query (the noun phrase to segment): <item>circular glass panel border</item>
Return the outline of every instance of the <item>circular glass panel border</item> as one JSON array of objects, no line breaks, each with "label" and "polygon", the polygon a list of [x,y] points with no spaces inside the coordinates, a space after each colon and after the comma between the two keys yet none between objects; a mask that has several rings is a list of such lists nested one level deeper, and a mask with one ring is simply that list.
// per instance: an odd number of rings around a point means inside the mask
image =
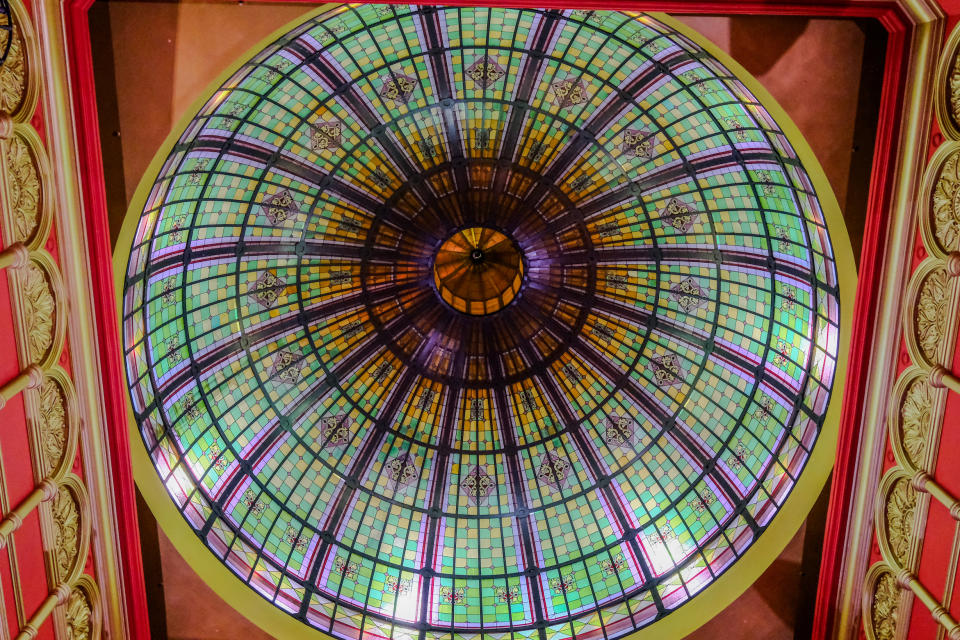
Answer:
[{"label": "circular glass panel border", "polygon": [[[816,443],[801,474],[773,519],[739,559],[695,595],[696,606],[687,605],[686,616],[665,615],[674,607],[665,607],[656,620],[638,631],[640,636],[682,635],[702,624],[731,601],[756,579],[788,542],[807,514],[828,475],[834,450],[849,336],[850,316],[842,315],[836,345],[840,356],[834,374],[833,396]],[[242,582],[212,555],[177,509],[168,492],[157,476],[152,463],[142,447],[133,446],[134,468],[138,484],[168,535],[187,560],[222,597],[260,626],[281,637],[324,637],[261,598],[249,585]],[[817,162],[797,130],[769,95],[734,62],[702,38],[664,16],[656,16],[656,20],[675,30],[709,52],[747,86],[786,134],[813,183],[829,228],[839,280],[839,295],[841,306],[849,311],[855,284],[855,273],[849,244],[837,204]],[[119,293],[124,290],[124,272],[138,218],[149,195],[152,182],[183,129],[176,128],[148,170],[133,202],[117,247],[115,265]],[[275,33],[254,49],[254,53],[310,16],[306,16]],[[210,95],[253,55],[245,57],[213,85]],[[140,436],[135,419],[131,413],[131,433],[138,441]],[[207,100],[202,98],[187,113],[197,113]],[[309,15],[317,15],[332,8],[328,5]],[[182,123],[183,128],[191,121],[189,116]],[[121,299],[118,303],[121,318],[123,314]]]}]

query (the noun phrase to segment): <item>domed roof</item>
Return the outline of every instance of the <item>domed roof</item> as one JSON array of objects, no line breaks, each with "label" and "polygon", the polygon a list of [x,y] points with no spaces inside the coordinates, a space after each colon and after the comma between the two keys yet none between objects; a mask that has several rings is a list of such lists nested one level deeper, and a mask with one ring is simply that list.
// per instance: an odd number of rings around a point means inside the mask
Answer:
[{"label": "domed roof", "polygon": [[174,142],[138,207],[123,289],[123,336],[133,412],[152,462],[181,515],[215,557],[263,597],[307,625],[344,639],[364,634],[400,638],[616,638],[662,618],[714,581],[762,536],[797,481],[822,430],[838,359],[839,292],[831,245],[811,171],[765,107],[727,67],[661,18],[616,12],[347,5],[311,17],[244,63],[213,94]]}]

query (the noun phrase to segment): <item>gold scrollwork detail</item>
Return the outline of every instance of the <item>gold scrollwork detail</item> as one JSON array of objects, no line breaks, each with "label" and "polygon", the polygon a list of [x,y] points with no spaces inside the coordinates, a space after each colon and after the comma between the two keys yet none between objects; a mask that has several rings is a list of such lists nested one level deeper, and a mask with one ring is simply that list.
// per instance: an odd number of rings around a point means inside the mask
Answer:
[{"label": "gold scrollwork detail", "polygon": [[10,0],[11,17],[11,30],[0,30],[0,47],[5,46],[10,37],[10,47],[7,58],[0,69],[0,111],[7,114],[20,121],[28,119],[35,112],[38,90],[34,81],[33,65],[37,59],[34,53],[36,40],[28,15],[18,0]]},{"label": "gold scrollwork detail", "polygon": [[942,420],[942,410],[946,394],[944,390],[934,388],[929,383],[928,373],[919,367],[911,366],[901,374],[894,389],[890,407],[890,440],[894,454],[900,465],[911,470],[931,470],[938,445]]},{"label": "gold scrollwork detail", "polygon": [[876,520],[878,539],[883,557],[892,558],[900,567],[912,567],[914,558],[919,549],[916,531],[918,504],[918,493],[913,487],[907,474],[898,468],[894,468],[885,475],[881,482],[878,493],[876,509]]},{"label": "gold scrollwork detail", "polygon": [[914,362],[925,367],[945,363],[952,353],[955,341],[954,336],[959,314],[952,312],[960,303],[960,288],[955,279],[948,276],[943,259],[928,258],[915,270],[907,287],[907,295],[904,305],[904,334],[909,354]]},{"label": "gold scrollwork detail", "polygon": [[6,192],[6,220],[7,236],[26,245],[33,250],[39,247],[46,241],[52,218],[45,193],[45,185],[49,183],[49,171],[46,156],[40,139],[29,125],[14,125],[14,135],[3,143],[3,167]]},{"label": "gold scrollwork detail", "polygon": [[85,489],[76,477],[71,474],[66,477],[59,487],[58,491],[49,504],[50,535],[47,543],[49,563],[48,572],[54,584],[72,583],[81,573],[85,564],[89,542],[90,530],[89,507]]},{"label": "gold scrollwork detail", "polygon": [[102,628],[100,594],[96,584],[89,575],[83,574],[77,581],[62,610],[63,621],[65,631],[61,636],[69,640],[99,640]]},{"label": "gold scrollwork detail", "polygon": [[879,563],[872,566],[867,573],[865,581],[866,587],[863,592],[862,614],[864,631],[868,640],[893,640],[896,636],[898,620],[902,617],[901,602],[902,590],[897,583],[894,575],[884,563]]}]

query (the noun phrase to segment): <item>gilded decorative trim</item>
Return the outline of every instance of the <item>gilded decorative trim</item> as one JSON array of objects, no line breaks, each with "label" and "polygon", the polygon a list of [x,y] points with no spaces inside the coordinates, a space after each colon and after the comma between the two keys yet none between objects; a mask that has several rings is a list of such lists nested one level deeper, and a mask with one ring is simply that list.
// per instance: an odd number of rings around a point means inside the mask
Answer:
[{"label": "gilded decorative trim", "polygon": [[[897,624],[902,620],[908,621],[914,596],[921,600],[941,627],[952,623],[944,608],[911,571],[918,565],[930,501],[934,497],[942,503],[950,498],[929,474],[935,467],[947,393],[930,385],[930,371],[952,362],[957,326],[960,285],[948,274],[946,256],[960,248],[960,143],[949,141],[940,146],[929,161],[915,206],[909,210],[917,216],[917,226],[904,229],[900,238],[903,248],[915,229],[929,254],[912,273],[901,304],[902,333],[912,365],[900,375],[888,405],[888,437],[898,465],[887,471],[880,484],[874,507],[875,532],[883,561],[874,565],[865,576],[861,609],[863,626],[868,639],[905,638],[908,624]],[[960,136],[960,29],[953,30],[937,68],[935,108],[944,135],[955,140]],[[882,458],[871,457],[873,468],[880,468]],[[909,268],[909,261],[901,261],[900,268]],[[913,250],[901,254],[909,260]]]},{"label": "gilded decorative trim", "polygon": [[[92,528],[98,532],[98,536],[89,536],[82,546],[92,559],[92,570],[103,587],[102,593],[88,576],[80,577],[93,601],[93,627],[89,637],[96,640],[102,633],[114,638],[128,638],[130,627],[125,613],[124,580],[118,549],[118,533],[124,525],[117,522],[113,501],[112,474],[103,461],[109,459],[110,443],[106,441],[107,429],[99,381],[101,377],[96,323],[89,294],[89,253],[79,175],[80,163],[77,153],[75,123],[68,66],[70,56],[65,39],[70,20],[64,13],[70,8],[61,0],[36,0],[29,5],[36,30],[36,74],[30,66],[30,86],[42,91],[45,124],[44,149],[49,158],[49,165],[58,168],[55,176],[41,172],[45,217],[55,222],[58,271],[53,292],[59,303],[57,323],[71,337],[69,374],[84,383],[73,389],[75,411],[68,421],[85,427],[76,447],[82,460],[85,489],[83,493],[84,535]],[[45,543],[53,540],[52,523],[41,521]],[[58,615],[57,638],[69,637],[62,617]],[[52,576],[54,565],[48,554],[47,572]],[[13,129],[28,128],[29,124],[14,124]],[[0,199],[6,198],[6,189],[0,189]],[[9,0],[16,4],[24,0]]]},{"label": "gilded decorative trim", "polygon": [[923,172],[928,157],[930,120],[935,100],[933,78],[942,43],[946,17],[939,3],[920,1],[900,4],[910,17],[910,39],[905,48],[908,58],[902,68],[905,84],[896,137],[889,142],[896,147],[896,171],[890,183],[891,195],[886,215],[889,220],[888,232],[877,248],[885,258],[877,273],[878,289],[875,310],[876,324],[870,337],[871,351],[864,381],[862,409],[851,425],[856,431],[857,445],[856,474],[846,512],[846,532],[842,544],[845,550],[836,578],[840,584],[834,601],[819,606],[836,612],[831,628],[822,630],[825,637],[848,639],[857,637],[862,620],[858,612],[867,593],[872,597],[872,583],[866,582],[875,528],[872,516],[885,459],[888,430],[879,426],[887,423],[903,326],[904,291],[912,270],[913,248]]},{"label": "gilded decorative trim", "polygon": [[[0,34],[10,33],[13,37],[7,59],[0,70],[0,112],[8,114],[16,121],[27,121],[35,112],[39,93],[36,80],[37,48],[37,42],[32,23],[21,2],[17,0],[10,0],[13,28],[10,32],[2,31]],[[6,37],[0,35],[0,44],[5,44]]]},{"label": "gilded decorative trim", "polygon": [[[943,589],[944,596],[943,601],[943,607],[948,611],[952,609],[952,604],[954,592],[954,586],[957,574],[958,564],[960,564],[960,523],[957,523],[954,528],[953,542],[948,562],[948,568]],[[937,636],[935,640],[943,640],[946,634],[946,631],[942,626],[938,628]]]},{"label": "gilded decorative trim", "polygon": [[[16,626],[20,627],[25,623],[26,619],[16,548],[16,537],[9,537],[6,545],[7,555],[10,567]],[[0,464],[0,512],[7,513],[12,509],[7,491],[8,481],[2,464]],[[3,451],[0,449],[0,463],[3,459]],[[7,625],[0,625],[1,628]]]}]

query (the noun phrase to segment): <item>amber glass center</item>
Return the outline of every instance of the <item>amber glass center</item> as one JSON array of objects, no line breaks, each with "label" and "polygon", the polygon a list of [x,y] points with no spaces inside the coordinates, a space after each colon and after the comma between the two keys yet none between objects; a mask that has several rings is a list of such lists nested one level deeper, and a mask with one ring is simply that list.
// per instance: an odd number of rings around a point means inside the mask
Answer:
[{"label": "amber glass center", "polygon": [[471,227],[457,232],[443,243],[436,254],[433,270],[435,283],[442,299],[456,310],[473,315],[485,315],[497,312],[511,302],[520,290],[523,277],[523,261],[519,250],[513,241],[503,233],[487,227]]}]

